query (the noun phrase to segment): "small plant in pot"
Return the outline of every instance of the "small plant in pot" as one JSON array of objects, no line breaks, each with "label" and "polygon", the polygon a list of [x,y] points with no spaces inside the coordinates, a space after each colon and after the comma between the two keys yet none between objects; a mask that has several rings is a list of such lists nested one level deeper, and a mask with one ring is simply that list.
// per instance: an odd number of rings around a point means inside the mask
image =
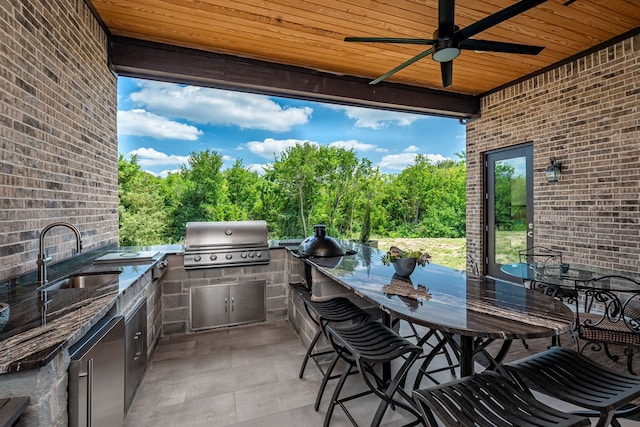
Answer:
[{"label": "small plant in pot", "polygon": [[392,246],[388,252],[381,259],[384,265],[392,264],[397,274],[403,277],[408,277],[415,269],[418,264],[424,266],[429,263],[431,257],[428,253],[421,251],[404,251],[399,248]]}]

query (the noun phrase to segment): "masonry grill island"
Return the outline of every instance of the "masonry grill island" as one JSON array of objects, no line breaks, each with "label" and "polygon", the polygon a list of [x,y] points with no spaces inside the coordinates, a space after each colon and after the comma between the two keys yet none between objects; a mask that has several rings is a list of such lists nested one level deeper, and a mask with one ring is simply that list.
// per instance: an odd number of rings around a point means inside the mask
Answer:
[{"label": "masonry grill island", "polygon": [[189,269],[223,267],[268,264],[270,260],[270,254],[268,244],[268,230],[266,221],[258,220],[257,221],[203,222],[190,222],[186,224],[185,239],[184,268]]}]

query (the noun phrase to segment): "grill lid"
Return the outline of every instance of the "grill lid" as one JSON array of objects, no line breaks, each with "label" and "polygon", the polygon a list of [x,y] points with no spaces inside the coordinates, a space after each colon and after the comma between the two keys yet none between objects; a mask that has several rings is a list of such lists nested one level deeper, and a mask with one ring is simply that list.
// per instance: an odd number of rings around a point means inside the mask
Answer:
[{"label": "grill lid", "polygon": [[268,247],[268,231],[266,221],[260,220],[255,221],[205,222],[190,222],[186,224],[185,239],[185,252],[199,252],[207,250],[215,250],[235,248],[264,248]]},{"label": "grill lid", "polygon": [[270,262],[270,253],[268,243],[268,229],[265,221],[233,221],[229,222],[190,222],[186,224],[185,241],[184,268],[189,269],[267,264]]}]

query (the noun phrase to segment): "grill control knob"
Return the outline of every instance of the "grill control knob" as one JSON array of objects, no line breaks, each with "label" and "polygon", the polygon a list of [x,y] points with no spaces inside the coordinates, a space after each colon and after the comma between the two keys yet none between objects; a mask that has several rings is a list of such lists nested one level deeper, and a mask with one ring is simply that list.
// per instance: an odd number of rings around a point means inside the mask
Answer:
[{"label": "grill control knob", "polygon": [[199,255],[195,255],[194,257],[194,261],[199,262],[201,260],[201,256]]},{"label": "grill control knob", "polygon": [[251,252],[248,254],[249,258],[254,258],[255,254],[254,252]]},{"label": "grill control knob", "polygon": [[258,258],[260,258],[262,255],[263,254],[259,251],[255,253],[255,256]]},{"label": "grill control knob", "polygon": [[242,253],[241,254],[241,258],[245,259],[247,258],[247,254],[248,253],[244,252]]},{"label": "grill control knob", "polygon": [[211,261],[215,261],[217,259],[217,255],[215,254],[211,254],[209,258],[210,258]]},{"label": "grill control knob", "polygon": [[233,256],[231,255],[233,254],[227,253],[229,254],[225,254],[227,255],[225,256],[227,260],[231,260]]}]

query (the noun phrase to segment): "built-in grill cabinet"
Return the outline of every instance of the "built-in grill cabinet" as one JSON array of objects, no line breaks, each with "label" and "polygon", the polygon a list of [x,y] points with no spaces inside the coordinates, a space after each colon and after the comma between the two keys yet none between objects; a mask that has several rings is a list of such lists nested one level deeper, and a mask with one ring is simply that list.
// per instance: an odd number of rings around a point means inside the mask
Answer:
[{"label": "built-in grill cabinet", "polygon": [[227,326],[264,321],[266,317],[266,280],[261,280],[239,282],[219,284],[190,288],[190,308],[191,330],[195,331],[223,326]]}]

